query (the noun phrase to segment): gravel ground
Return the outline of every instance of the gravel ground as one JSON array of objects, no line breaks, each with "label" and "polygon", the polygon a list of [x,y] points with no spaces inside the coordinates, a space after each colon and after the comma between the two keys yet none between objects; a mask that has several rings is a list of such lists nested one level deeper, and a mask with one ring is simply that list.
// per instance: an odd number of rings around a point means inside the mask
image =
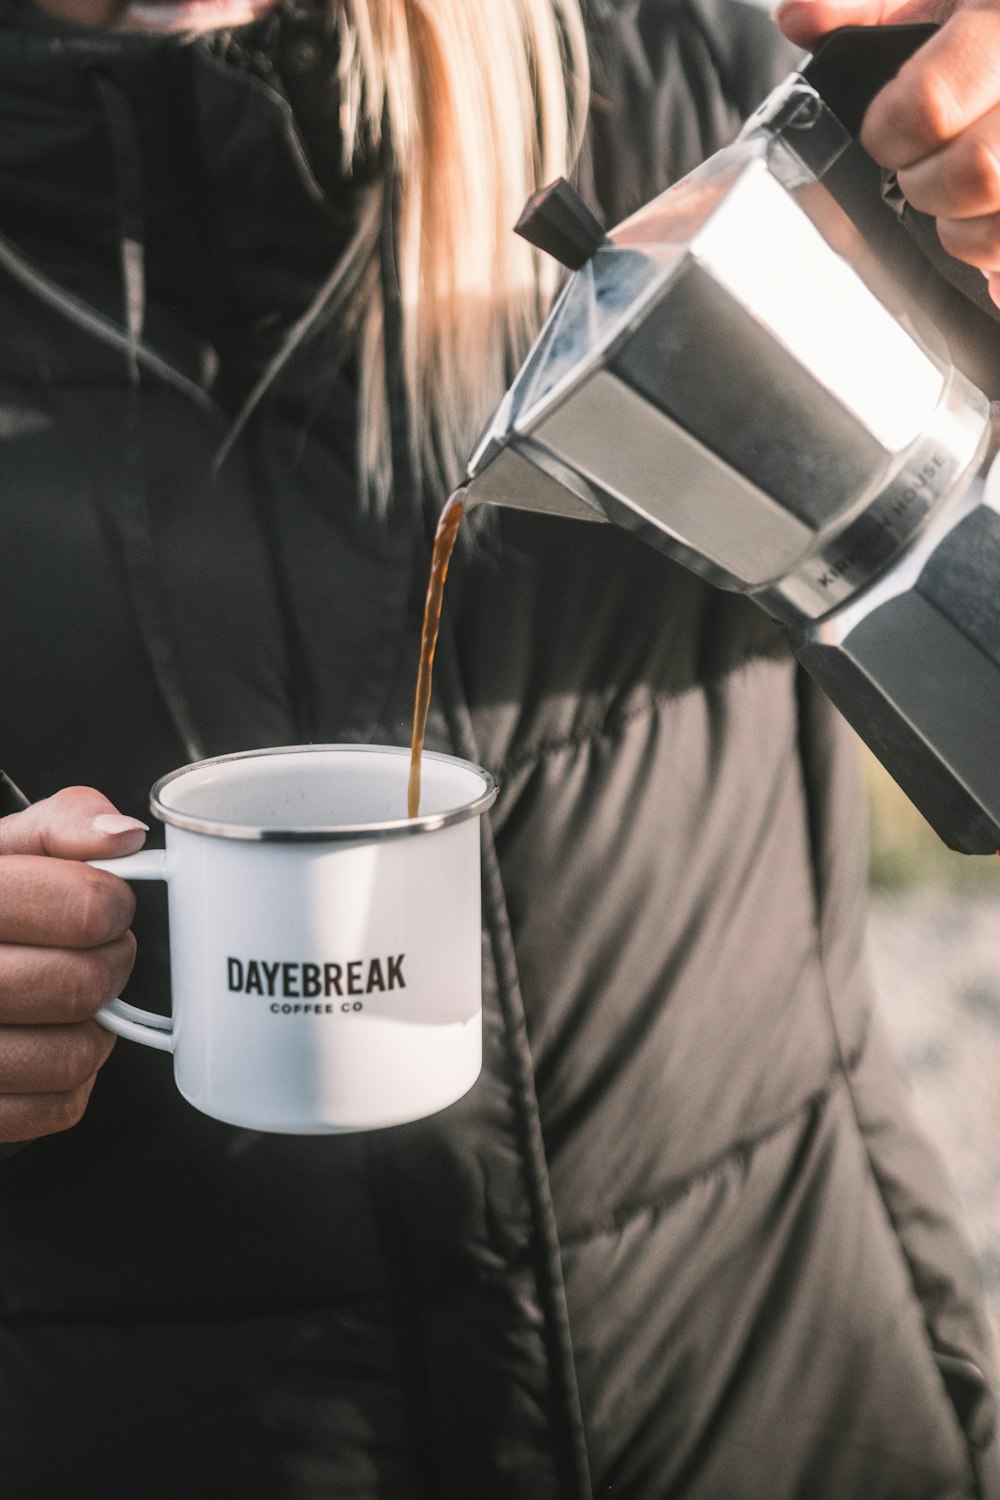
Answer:
[{"label": "gravel ground", "polygon": [[873,967],[885,1017],[912,1084],[916,1112],[947,1163],[979,1262],[1000,1352],[1000,895],[960,894],[926,890],[905,894],[876,894],[872,899],[870,942]]}]

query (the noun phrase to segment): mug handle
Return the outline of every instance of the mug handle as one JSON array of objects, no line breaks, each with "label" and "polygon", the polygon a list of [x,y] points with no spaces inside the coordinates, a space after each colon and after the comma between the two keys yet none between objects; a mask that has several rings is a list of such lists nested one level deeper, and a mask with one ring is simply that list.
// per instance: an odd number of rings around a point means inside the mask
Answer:
[{"label": "mug handle", "polygon": [[[173,1018],[157,1014],[132,1005],[116,997],[100,1008],[95,1017],[105,1028],[119,1035],[159,1050],[172,1052],[174,1047]],[[141,850],[136,853],[113,859],[87,861],[92,867],[104,870],[128,880],[157,879],[168,880],[173,861],[168,861],[167,850]]]}]

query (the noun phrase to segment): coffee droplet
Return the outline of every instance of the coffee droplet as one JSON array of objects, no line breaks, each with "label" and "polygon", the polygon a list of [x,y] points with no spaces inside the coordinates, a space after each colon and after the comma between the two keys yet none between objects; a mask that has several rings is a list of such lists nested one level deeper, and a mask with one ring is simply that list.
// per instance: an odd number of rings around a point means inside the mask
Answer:
[{"label": "coffee droplet", "polygon": [[413,818],[419,815],[421,784],[421,763],[431,696],[433,665],[440,624],[444,586],[460,523],[463,513],[466,490],[460,487],[451,495],[440,516],[436,531],[425,603],[414,710],[407,806],[408,816]]}]

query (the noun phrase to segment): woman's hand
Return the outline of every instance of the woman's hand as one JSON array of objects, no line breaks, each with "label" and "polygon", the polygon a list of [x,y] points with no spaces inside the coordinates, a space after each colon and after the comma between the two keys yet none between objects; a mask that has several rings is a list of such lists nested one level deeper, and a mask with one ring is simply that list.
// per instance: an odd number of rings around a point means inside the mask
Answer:
[{"label": "woman's hand", "polygon": [[102,1004],[119,994],[131,972],[136,945],[129,929],[134,909],[133,891],[121,879],[80,862],[87,859],[115,857],[133,852],[144,842],[145,824],[123,816],[97,791],[76,786],[0,820],[0,1142],[20,1141],[60,1131],[77,1123],[84,1112],[99,1068],[111,1052],[115,1038],[92,1018]]},{"label": "woman's hand", "polygon": [[941,22],[941,28],[901,69],[897,77],[878,93],[865,116],[861,137],[863,146],[883,167],[897,171],[900,188],[913,207],[935,217],[943,246],[950,254],[983,270],[993,299],[1000,306],[1000,0],[820,0],[786,0],[775,13],[779,27],[791,41],[811,49],[827,32],[841,26],[924,21]]}]

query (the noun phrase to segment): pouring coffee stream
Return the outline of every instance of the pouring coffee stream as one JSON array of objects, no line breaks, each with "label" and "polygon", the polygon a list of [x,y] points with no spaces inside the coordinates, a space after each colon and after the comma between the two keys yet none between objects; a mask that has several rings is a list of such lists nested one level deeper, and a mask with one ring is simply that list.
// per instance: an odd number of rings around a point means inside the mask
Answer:
[{"label": "pouring coffee stream", "polygon": [[421,763],[431,696],[433,665],[440,624],[444,587],[464,508],[466,490],[460,487],[450,497],[439,518],[436,530],[424,612],[414,711],[407,799],[407,815],[412,819],[419,815],[421,783]]},{"label": "pouring coffee stream", "polygon": [[[566,182],[534,196],[519,229],[572,271],[539,337],[476,448],[468,468],[465,510],[486,503],[620,525],[716,585],[746,594],[787,628],[795,654],[948,844],[966,853],[995,853],[1000,845],[1000,469],[990,464],[990,406],[977,365],[953,355],[920,302],[953,331],[942,309],[967,308],[995,376],[998,327],[952,289],[960,271],[941,279],[883,206],[876,169],[853,139],[868,101],[934,27],[844,28],[767,98],[735,142],[614,229],[606,232]],[[899,240],[888,267],[857,226],[869,226],[850,204],[855,164],[861,157],[875,177],[873,222],[888,219]],[[897,276],[908,255],[920,261],[921,294],[909,295]]]},{"label": "pouring coffee stream", "polygon": [[792,650],[948,845],[967,853],[995,853],[1000,845],[1000,467],[993,463],[989,393],[997,399],[997,324],[953,289],[965,271],[938,249],[918,250],[884,204],[877,171],[854,140],[868,101],[935,28],[922,26],[844,28],[770,94],[732,144],[608,233],[565,181],[534,196],[517,228],[572,271],[539,337],[476,448],[468,468],[464,509],[488,503],[622,526],[712,583],[747,595],[787,628]]}]

